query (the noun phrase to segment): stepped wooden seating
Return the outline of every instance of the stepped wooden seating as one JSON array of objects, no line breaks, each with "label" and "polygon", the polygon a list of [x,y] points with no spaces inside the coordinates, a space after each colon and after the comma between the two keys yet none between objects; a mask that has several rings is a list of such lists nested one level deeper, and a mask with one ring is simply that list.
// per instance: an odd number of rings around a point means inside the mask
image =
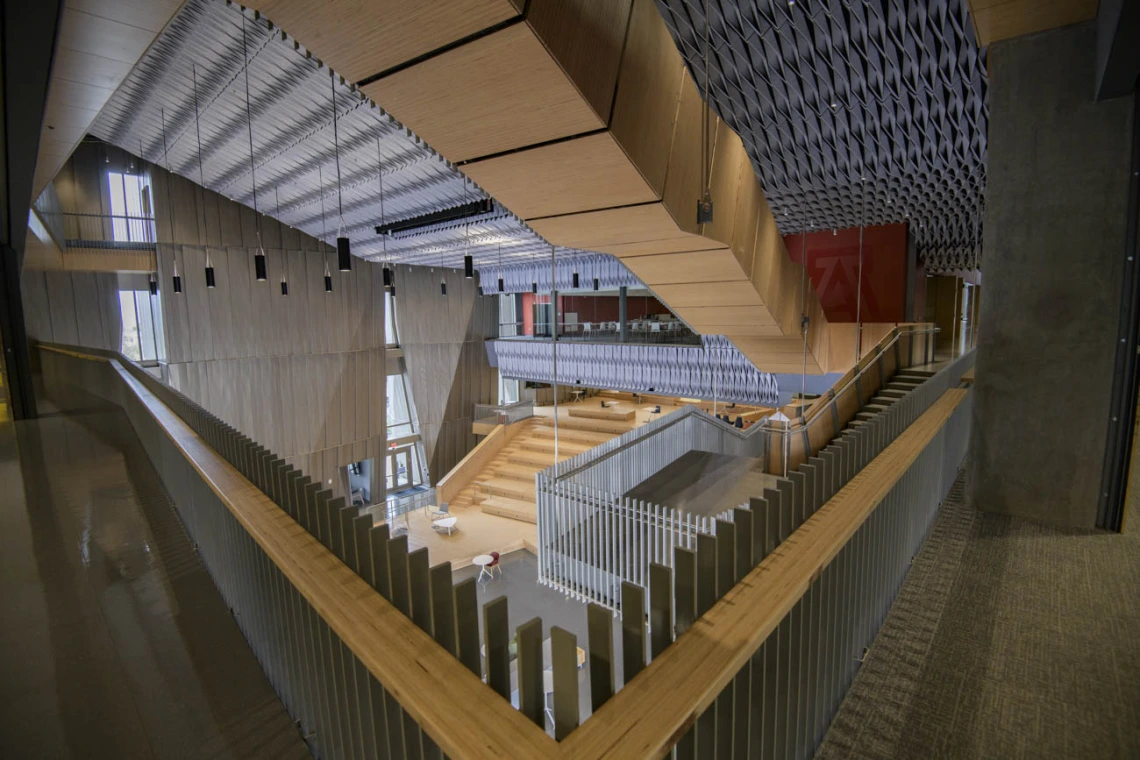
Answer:
[{"label": "stepped wooden seating", "polygon": [[633,421],[635,417],[635,410],[627,408],[604,408],[600,406],[574,406],[569,409],[569,415],[572,417],[608,420]]},{"label": "stepped wooden seating", "polygon": [[533,500],[527,501],[498,496],[491,496],[481,501],[480,506],[482,511],[486,513],[532,523],[536,523],[536,506]]},{"label": "stepped wooden seating", "polygon": [[[612,437],[629,431],[633,426],[631,422],[625,421],[603,420],[588,418],[574,418],[560,417],[559,422],[560,431],[571,429],[606,433]],[[541,418],[538,424],[553,427],[553,418]]]}]

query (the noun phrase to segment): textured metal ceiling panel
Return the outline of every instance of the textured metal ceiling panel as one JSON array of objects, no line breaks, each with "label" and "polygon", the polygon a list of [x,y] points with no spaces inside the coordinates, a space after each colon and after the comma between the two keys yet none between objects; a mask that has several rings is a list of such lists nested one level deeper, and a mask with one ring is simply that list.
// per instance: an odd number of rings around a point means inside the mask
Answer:
[{"label": "textured metal ceiling panel", "polygon": [[[984,51],[978,50],[963,0],[709,0],[709,86],[713,108],[741,136],[783,233],[799,232],[804,226],[817,229],[909,222],[929,271],[946,271],[976,267],[978,228],[984,191],[988,110]],[[655,0],[701,91],[705,81],[705,0]]]},{"label": "textured metal ceiling panel", "polygon": [[[253,208],[255,175],[257,209],[317,238],[332,243],[339,226],[332,92],[335,85],[343,222],[357,256],[379,257],[385,241],[373,230],[382,221],[379,167],[383,167],[384,222],[407,219],[487,197],[484,193],[423,142],[328,69],[288,37],[249,10],[218,0],[189,0],[108,103],[91,129],[91,134],[164,167],[163,118],[170,168],[184,177],[199,183],[194,76],[196,72],[202,147],[202,185]],[[496,210],[468,223],[454,222],[387,238],[387,251],[393,262],[460,267],[467,247],[478,263],[497,262],[500,248],[504,265],[549,253],[549,246],[518,218],[496,205]],[[249,60],[249,121],[246,112],[245,62]],[[558,256],[574,257],[588,252],[559,248]],[[250,122],[255,170],[250,172]]]}]

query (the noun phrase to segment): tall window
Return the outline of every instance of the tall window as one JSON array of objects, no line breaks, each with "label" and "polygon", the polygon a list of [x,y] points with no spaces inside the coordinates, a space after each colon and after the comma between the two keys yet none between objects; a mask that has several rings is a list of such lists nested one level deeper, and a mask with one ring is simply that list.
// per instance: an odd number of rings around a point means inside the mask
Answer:
[{"label": "tall window", "polygon": [[406,375],[401,374],[387,376],[387,424],[389,440],[413,434],[411,407],[407,391]]},{"label": "tall window", "polygon": [[126,357],[139,362],[154,362],[164,358],[164,349],[161,333],[161,314],[158,297],[151,297],[148,290],[121,290],[119,294],[122,323],[122,338],[120,350]]},{"label": "tall window", "polygon": [[111,204],[113,240],[117,242],[155,242],[155,235],[151,197],[150,177],[135,174],[108,172],[108,186]]}]

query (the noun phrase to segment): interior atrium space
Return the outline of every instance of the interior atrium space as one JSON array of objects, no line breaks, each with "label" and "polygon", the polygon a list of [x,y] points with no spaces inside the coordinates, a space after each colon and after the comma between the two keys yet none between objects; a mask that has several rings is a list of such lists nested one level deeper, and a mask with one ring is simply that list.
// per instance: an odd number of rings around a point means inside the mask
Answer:
[{"label": "interior atrium space", "polygon": [[0,555],[0,758],[316,758],[320,760],[864,760],[1140,757],[1140,233],[1140,3],[1124,0],[65,0],[0,0]]}]

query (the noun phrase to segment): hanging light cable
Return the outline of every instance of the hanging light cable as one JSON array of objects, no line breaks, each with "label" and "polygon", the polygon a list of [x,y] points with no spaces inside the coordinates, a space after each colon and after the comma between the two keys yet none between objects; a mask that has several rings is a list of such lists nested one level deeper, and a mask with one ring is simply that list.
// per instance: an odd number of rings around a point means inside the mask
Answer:
[{"label": "hanging light cable", "polygon": [[[283,254],[282,267],[282,274],[280,288],[282,296],[288,296],[287,268],[288,264]],[[276,185],[274,189],[275,195],[275,201],[276,217],[280,223],[281,218],[279,200],[279,191]]]},{"label": "hanging light cable", "polygon": [[709,122],[711,114],[710,65],[710,36],[711,20],[709,10],[709,1],[705,0],[704,73],[705,77],[704,100],[704,110],[701,133],[702,139],[702,177],[704,184],[703,196],[697,201],[697,225],[713,222],[713,202],[711,196],[711,159],[710,150],[711,136],[709,128]]},{"label": "hanging light cable", "polygon": [[501,253],[501,240],[498,244],[498,291],[500,294],[504,292],[504,283]]},{"label": "hanging light cable", "polygon": [[[321,213],[322,230],[321,243],[324,245],[327,237],[327,230],[325,216],[323,184],[323,175],[320,167],[318,164],[318,182],[320,191]],[[324,284],[326,293],[331,293],[333,289],[331,274],[328,264],[327,253],[322,245],[322,257],[324,261]]]},{"label": "hanging light cable", "polygon": [[440,257],[441,279],[440,287],[442,296],[447,296],[447,291],[446,281],[445,277],[446,273],[444,265],[444,254],[442,246],[439,252]]},{"label": "hanging light cable", "polygon": [[267,281],[266,256],[261,237],[261,222],[258,208],[256,178],[254,162],[254,151],[252,135],[252,127],[249,85],[249,70],[251,63],[248,57],[248,50],[246,28],[246,19],[243,13],[242,18],[242,31],[245,91],[245,101],[250,155],[250,166],[257,241],[257,247],[254,258],[256,281]]},{"label": "hanging light cable", "polygon": [[[382,234],[382,255],[381,259],[383,264],[382,274],[383,278],[383,286],[387,288],[393,288],[393,270],[390,268],[386,246],[388,235],[386,232]],[[381,221],[381,228],[384,228],[385,222],[384,199],[383,171],[380,144],[380,137],[377,138],[378,177]]]},{"label": "hanging light cable", "polygon": [[352,266],[351,259],[350,241],[345,232],[343,213],[341,178],[339,163],[339,152],[338,123],[336,105],[336,74],[329,68],[332,99],[333,120],[334,132],[334,154],[337,177],[338,203],[338,226],[336,242],[338,255],[338,270],[342,272],[351,271]]},{"label": "hanging light cable", "polygon": [[173,175],[170,169],[167,140],[166,135],[164,109],[160,108],[160,117],[162,130],[164,161],[167,174],[165,180],[168,202],[167,212],[170,229],[170,237],[173,254],[173,272],[172,279],[173,293],[178,294],[182,293],[182,281],[178,271],[178,246],[174,244],[175,238],[173,220],[174,209],[172,195],[172,179]]},{"label": "hanging light cable", "polygon": [[213,289],[216,285],[215,271],[212,263],[208,238],[208,230],[206,224],[206,216],[204,192],[204,177],[200,128],[200,122],[199,105],[196,72],[196,64],[192,63],[192,76],[195,113],[195,122],[199,178],[197,198],[201,200],[203,229],[206,235],[205,244],[205,280],[207,289]]},{"label": "hanging light cable", "polygon": [[[469,279],[473,277],[473,258],[469,252],[470,218],[465,221],[464,264],[464,276]],[[467,206],[468,197],[467,188],[467,179],[464,175],[463,181],[464,185],[464,205]]]}]

